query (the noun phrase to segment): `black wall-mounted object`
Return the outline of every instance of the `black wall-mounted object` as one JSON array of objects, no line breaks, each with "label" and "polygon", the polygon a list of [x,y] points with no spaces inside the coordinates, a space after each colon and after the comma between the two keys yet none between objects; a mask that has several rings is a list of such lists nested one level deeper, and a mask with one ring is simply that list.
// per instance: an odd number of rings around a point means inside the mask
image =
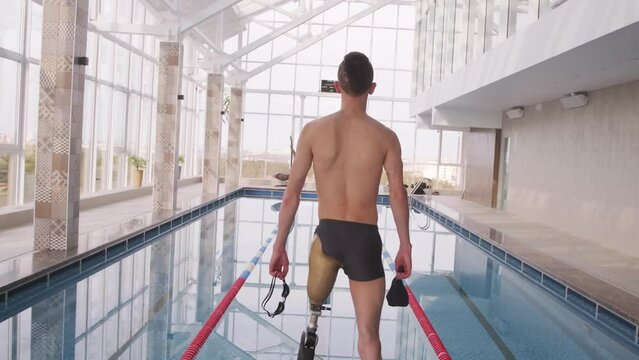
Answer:
[{"label": "black wall-mounted object", "polygon": [[180,94],[178,96],[178,100],[184,100],[184,95]]},{"label": "black wall-mounted object", "polygon": [[76,60],[76,64],[82,66],[88,66],[89,64],[89,58],[85,56],[83,57],[77,57]]},{"label": "black wall-mounted object", "polygon": [[336,93],[335,82],[337,81],[331,80],[321,80],[321,92],[328,93]]}]

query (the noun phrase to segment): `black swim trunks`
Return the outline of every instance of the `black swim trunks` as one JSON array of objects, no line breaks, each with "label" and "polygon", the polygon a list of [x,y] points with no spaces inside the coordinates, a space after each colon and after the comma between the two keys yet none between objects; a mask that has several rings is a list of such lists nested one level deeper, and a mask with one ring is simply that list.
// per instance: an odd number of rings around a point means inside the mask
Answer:
[{"label": "black swim trunks", "polygon": [[382,261],[382,242],[377,226],[375,225],[339,220],[327,219],[321,219],[314,233],[319,236],[324,254],[333,258],[340,262],[345,273],[351,280],[360,281],[369,281],[385,276]]}]

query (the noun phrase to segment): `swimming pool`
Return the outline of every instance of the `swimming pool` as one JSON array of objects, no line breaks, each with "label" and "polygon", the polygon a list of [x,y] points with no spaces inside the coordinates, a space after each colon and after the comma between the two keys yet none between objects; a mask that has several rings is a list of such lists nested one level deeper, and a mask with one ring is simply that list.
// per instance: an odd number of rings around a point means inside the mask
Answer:
[{"label": "swimming pool", "polygon": [[[180,228],[141,245],[120,258],[97,265],[90,275],[46,296],[34,303],[25,302],[23,311],[0,322],[0,359],[56,358],[95,359],[178,359],[203,323],[275,227],[278,214],[272,209],[277,199],[240,198]],[[411,224],[414,270],[410,285],[454,359],[628,359],[639,358],[639,350],[584,318],[521,275],[485,254],[475,244],[452,233],[434,221],[429,231],[423,231]],[[271,251],[269,247],[199,354],[200,359],[288,359],[296,357],[299,336],[307,323],[306,279],[308,272],[307,256],[312,232],[317,222],[317,205],[311,201],[303,201],[288,242],[291,267],[288,278],[291,290],[284,313],[271,320],[259,306],[269,287],[268,263]],[[319,342],[316,356],[322,359],[356,359],[356,328],[347,279],[341,271],[330,299],[333,310],[324,312],[319,324]],[[382,312],[381,334],[384,359],[427,359],[436,358],[411,310],[385,307]],[[379,227],[386,249],[393,255],[399,245],[390,211],[386,206],[379,206]],[[394,275],[386,268],[387,284]]]}]

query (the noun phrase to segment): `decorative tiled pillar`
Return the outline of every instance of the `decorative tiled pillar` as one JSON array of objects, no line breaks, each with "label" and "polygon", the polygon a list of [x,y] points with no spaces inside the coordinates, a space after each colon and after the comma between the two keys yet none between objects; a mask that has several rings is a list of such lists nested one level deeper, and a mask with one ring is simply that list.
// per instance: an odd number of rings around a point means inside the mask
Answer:
[{"label": "decorative tiled pillar", "polygon": [[217,234],[217,222],[218,220],[217,213],[201,217],[199,249],[199,262],[198,271],[197,294],[196,321],[205,322],[208,318],[213,310],[213,291],[215,279],[216,250]]},{"label": "decorative tiled pillar", "polygon": [[178,100],[181,86],[182,64],[182,56],[183,52],[182,45],[178,42],[160,42],[159,58],[157,114],[155,148],[153,167],[153,190],[152,201],[153,211],[158,212],[166,210],[174,210],[176,206],[178,174],[177,170],[180,111]]},{"label": "decorative tiled pillar", "polygon": [[238,187],[240,175],[239,163],[240,153],[241,126],[243,119],[243,113],[242,115],[244,91],[242,88],[234,88],[231,89],[231,94],[229,110],[228,146],[227,153],[227,164],[225,176],[225,191],[228,193],[234,190]]},{"label": "decorative tiled pillar", "polygon": [[217,195],[218,191],[219,164],[220,152],[220,135],[223,89],[224,85],[222,75],[218,74],[208,74],[207,91],[206,119],[205,130],[204,160],[203,165],[203,192],[208,194]]},{"label": "decorative tiled pillar", "polygon": [[34,250],[66,250],[77,246],[78,234],[80,179],[80,162],[82,130],[84,82],[85,67],[75,60],[86,55],[86,48],[88,9],[88,0],[43,0],[43,19],[38,127],[34,223]]}]

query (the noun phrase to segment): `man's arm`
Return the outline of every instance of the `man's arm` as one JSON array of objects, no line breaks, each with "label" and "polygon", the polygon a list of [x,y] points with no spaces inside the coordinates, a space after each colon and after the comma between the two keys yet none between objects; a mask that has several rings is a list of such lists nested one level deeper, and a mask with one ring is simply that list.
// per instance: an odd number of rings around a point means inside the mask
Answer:
[{"label": "man's arm", "polygon": [[311,139],[309,133],[308,125],[303,128],[299,138],[296,154],[290,173],[290,175],[279,213],[278,232],[274,246],[274,250],[281,250],[285,249],[286,241],[300,202],[300,194],[304,184],[311,165],[313,157],[311,147]]},{"label": "man's arm", "polygon": [[404,271],[398,271],[398,278],[402,279],[409,277],[412,269],[411,256],[411,245],[409,235],[409,214],[407,194],[403,184],[403,163],[401,157],[401,147],[397,136],[393,133],[390,147],[386,155],[383,166],[386,172],[389,183],[391,209],[398,233],[400,242],[400,246],[395,263],[397,271],[402,266]]}]

